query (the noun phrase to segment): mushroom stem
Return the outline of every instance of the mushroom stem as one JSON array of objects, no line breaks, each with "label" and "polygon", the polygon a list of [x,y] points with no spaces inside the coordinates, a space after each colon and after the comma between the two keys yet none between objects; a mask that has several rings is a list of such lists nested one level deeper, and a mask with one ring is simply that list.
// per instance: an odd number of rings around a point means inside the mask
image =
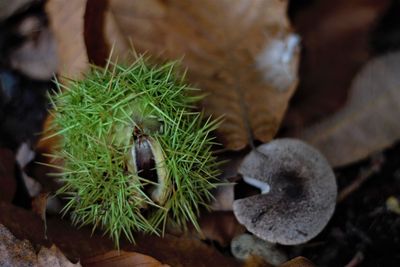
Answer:
[{"label": "mushroom stem", "polygon": [[269,193],[270,189],[270,185],[268,183],[264,182],[261,181],[251,177],[245,176],[244,175],[243,179],[246,183],[257,188],[261,191],[261,194],[265,194]]}]

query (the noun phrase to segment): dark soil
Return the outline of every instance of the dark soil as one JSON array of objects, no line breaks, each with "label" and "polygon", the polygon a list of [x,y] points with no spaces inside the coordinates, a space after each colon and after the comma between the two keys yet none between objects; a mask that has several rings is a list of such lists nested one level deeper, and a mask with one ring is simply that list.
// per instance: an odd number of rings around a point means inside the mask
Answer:
[{"label": "dark soil", "polygon": [[[305,245],[291,249],[292,256],[302,255],[310,259],[318,266],[346,266],[349,262],[358,260],[359,264],[353,266],[400,266],[400,215],[390,211],[386,207],[386,200],[393,196],[400,200],[400,143],[384,152],[385,159],[380,172],[368,178],[366,182],[335,208],[335,214],[326,228],[319,236]],[[337,171],[339,189],[343,188],[354,180],[364,168],[369,168],[369,162],[363,162]]]}]

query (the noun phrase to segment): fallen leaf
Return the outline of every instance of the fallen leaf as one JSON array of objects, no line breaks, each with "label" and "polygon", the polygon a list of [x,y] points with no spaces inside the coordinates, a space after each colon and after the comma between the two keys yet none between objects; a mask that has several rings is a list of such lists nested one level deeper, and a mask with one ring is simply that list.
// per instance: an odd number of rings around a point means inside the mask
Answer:
[{"label": "fallen leaf", "polygon": [[62,77],[75,78],[80,78],[88,68],[88,57],[87,57],[83,31],[84,31],[84,14],[86,1],[78,0],[62,1],[64,0],[49,0],[46,4],[46,11],[49,17],[50,22],[50,26],[55,37],[57,45],[57,52],[59,59],[58,72]]},{"label": "fallen leaf", "polygon": [[231,183],[233,184],[230,184],[218,186],[213,194],[214,198],[211,204],[211,209],[214,211],[232,211],[233,207],[232,207],[234,199],[234,190],[235,184]]},{"label": "fallen leaf", "polygon": [[79,263],[73,264],[61,253],[57,247],[53,245],[50,249],[45,247],[41,247],[38,254],[36,254],[35,250],[31,243],[27,240],[19,240],[4,226],[0,223],[0,266],[30,266],[45,267],[49,266],[56,267],[77,267],[81,266]]},{"label": "fallen leaf", "polygon": [[352,163],[370,156],[370,155],[390,146],[400,138],[400,125],[398,119],[400,116],[400,75],[399,70],[400,64],[400,52],[385,55],[371,60],[357,75],[352,84],[348,102],[344,108],[329,118],[316,125],[305,130],[299,137],[319,149],[333,166],[337,167]]},{"label": "fallen leaf", "polygon": [[53,245],[49,248],[43,247],[42,246],[37,255],[37,262],[38,262],[37,266],[40,267],[80,267],[81,265],[80,263],[72,264],[59,249],[54,245]]},{"label": "fallen leaf", "polygon": [[149,256],[142,254],[134,252],[118,251],[113,250],[101,255],[99,255],[86,259],[82,262],[85,267],[111,267],[115,266],[124,267],[167,267],[170,265],[165,265],[153,258]]},{"label": "fallen leaf", "polygon": [[49,195],[49,193],[40,193],[39,195],[33,198],[32,203],[32,211],[38,215],[39,215],[42,220],[44,224],[44,235],[47,240],[47,230],[46,211],[47,203]]},{"label": "fallen leaf", "polygon": [[[222,247],[228,246],[232,239],[236,236],[245,232],[246,231],[245,227],[240,224],[237,220],[232,212],[223,212],[221,211],[217,212],[213,211],[215,212],[204,214],[199,219],[200,230],[201,229],[202,238],[217,241]],[[193,229],[194,234],[198,233]]]},{"label": "fallen leaf", "polygon": [[5,148],[0,148],[0,201],[12,202],[13,199],[16,192],[17,187],[15,175],[15,157],[14,153],[10,150]]},{"label": "fallen leaf", "polygon": [[23,20],[20,25],[21,31],[26,31],[27,38],[22,45],[12,52],[10,56],[10,63],[13,68],[20,71],[31,78],[41,80],[49,80],[54,76],[57,69],[58,62],[56,52],[56,44],[52,33],[49,28],[41,23],[39,17],[31,16]]},{"label": "fallen leaf", "polygon": [[[85,227],[78,229],[72,227],[70,223],[55,217],[51,217],[47,219],[48,227],[48,240],[44,239],[41,229],[43,224],[40,218],[31,212],[0,201],[0,222],[8,228],[19,238],[28,239],[34,244],[44,244],[49,246],[49,240],[53,243],[70,259],[85,259],[115,249],[114,243],[100,232],[92,232],[91,227]],[[231,257],[226,256],[202,242],[197,238],[191,238],[183,236],[179,238],[168,234],[163,237],[151,235],[139,235],[135,235],[136,245],[126,242],[121,243],[121,249],[125,251],[132,251],[150,256],[165,264],[172,266],[179,266],[202,267],[206,266],[235,267],[241,266],[240,262],[237,261]]]},{"label": "fallen leaf", "polygon": [[300,256],[290,260],[281,265],[278,266],[281,267],[315,267],[315,265],[310,261],[307,258],[303,257]]},{"label": "fallen leaf", "polygon": [[272,267],[274,266],[270,264],[265,261],[262,257],[255,255],[250,255],[250,257],[245,260],[243,267]]},{"label": "fallen leaf", "polygon": [[349,87],[354,76],[362,65],[372,56],[370,46],[371,31],[392,1],[388,0],[375,1],[357,0],[338,0],[334,1],[301,1],[309,5],[292,16],[293,26],[302,38],[302,52],[299,73],[301,79],[296,93],[292,99],[283,126],[291,131],[298,131],[326,117],[339,110],[345,103],[348,96]]},{"label": "fallen leaf", "polygon": [[35,162],[27,166],[27,172],[29,176],[33,177],[40,182],[43,186],[43,191],[48,192],[54,192],[58,190],[61,185],[59,181],[49,174],[59,173],[61,168],[57,168],[63,166],[63,160],[54,156],[56,153],[60,143],[61,139],[59,135],[55,135],[55,131],[51,127],[53,118],[50,113],[50,115],[48,115],[44,124],[43,130],[38,142],[34,148],[36,153]]},{"label": "fallen leaf", "polygon": [[36,255],[34,252],[33,246],[26,240],[19,240],[13,236],[13,234],[4,226],[0,223],[0,266],[34,266],[36,259]]},{"label": "fallen leaf", "polygon": [[[287,1],[274,0],[208,1],[163,1],[159,0],[139,1],[111,0],[106,8],[104,31],[100,36],[98,29],[102,23],[86,23],[85,35],[98,34],[91,37],[85,36],[86,39],[101,40],[94,43],[94,50],[105,37],[104,47],[113,48],[113,55],[128,61],[133,46],[136,52],[145,53],[161,61],[181,59],[183,67],[188,69],[188,80],[209,95],[201,102],[207,114],[215,117],[224,116],[224,121],[219,129],[219,135],[227,148],[237,150],[242,149],[254,139],[267,142],[276,134],[289,100],[295,89],[297,82],[298,48],[299,38],[291,32],[290,25],[286,15]],[[96,1],[89,1],[86,13],[96,9],[100,14]],[[88,52],[92,48],[88,45]]]},{"label": "fallen leaf", "polygon": [[0,21],[2,21],[8,18],[19,11],[26,7],[33,2],[39,2],[36,0],[16,0],[12,1],[0,1]]}]

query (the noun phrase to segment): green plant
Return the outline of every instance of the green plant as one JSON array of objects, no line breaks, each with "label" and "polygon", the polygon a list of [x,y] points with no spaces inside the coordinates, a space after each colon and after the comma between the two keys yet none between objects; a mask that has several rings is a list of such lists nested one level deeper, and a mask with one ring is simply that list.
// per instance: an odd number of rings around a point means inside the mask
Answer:
[{"label": "green plant", "polygon": [[69,198],[63,213],[70,213],[73,223],[80,225],[93,225],[93,229],[100,228],[113,238],[117,245],[122,234],[134,242],[133,231],[160,234],[164,232],[167,220],[175,223],[184,228],[188,220],[198,229],[197,219],[200,207],[207,207],[207,203],[212,197],[210,190],[216,186],[215,178],[218,173],[218,163],[212,153],[213,137],[209,134],[218,127],[218,122],[210,119],[205,120],[200,112],[194,111],[194,104],[200,97],[192,93],[194,89],[186,85],[183,77],[178,75],[176,63],[169,63],[159,67],[151,66],[142,58],[138,58],[136,62],[129,66],[122,66],[110,62],[105,69],[93,67],[83,80],[70,80],[65,85],[57,83],[60,90],[50,97],[54,107],[52,114],[54,118],[53,127],[62,138],[61,148],[56,157],[61,157],[64,161],[62,180],[66,183],[59,192]]}]

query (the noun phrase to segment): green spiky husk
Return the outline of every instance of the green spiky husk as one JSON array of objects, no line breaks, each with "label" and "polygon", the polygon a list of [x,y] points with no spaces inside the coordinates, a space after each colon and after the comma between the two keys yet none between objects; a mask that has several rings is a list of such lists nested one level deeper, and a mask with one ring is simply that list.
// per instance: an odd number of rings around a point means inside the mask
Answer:
[{"label": "green spiky husk", "polygon": [[[160,67],[150,66],[142,57],[128,67],[110,63],[105,70],[93,67],[82,81],[69,81],[67,86],[59,84],[60,90],[51,97],[53,104],[54,127],[62,139],[61,149],[56,156],[64,159],[64,170],[61,176],[65,184],[60,191],[69,200],[63,211],[70,214],[73,222],[78,225],[93,225],[93,229],[100,228],[110,235],[118,246],[121,235],[127,237],[130,241],[134,241],[133,233],[140,232],[160,234],[164,232],[166,222],[170,221],[183,227],[190,221],[196,228],[199,210],[202,206],[206,207],[212,196],[210,192],[216,185],[215,177],[218,173],[217,163],[211,152],[211,147],[215,144],[210,133],[216,128],[218,123],[209,119],[205,121],[201,113],[193,111],[193,105],[200,97],[193,97],[193,88],[186,85],[184,79],[178,75],[174,62]],[[127,171],[127,154],[132,146],[132,130],[139,116],[143,118],[151,116],[163,121],[163,130],[150,135],[160,145],[164,159],[163,166],[167,171],[166,186],[166,201],[161,206],[154,202],[143,190],[148,181],[134,173]]]}]

